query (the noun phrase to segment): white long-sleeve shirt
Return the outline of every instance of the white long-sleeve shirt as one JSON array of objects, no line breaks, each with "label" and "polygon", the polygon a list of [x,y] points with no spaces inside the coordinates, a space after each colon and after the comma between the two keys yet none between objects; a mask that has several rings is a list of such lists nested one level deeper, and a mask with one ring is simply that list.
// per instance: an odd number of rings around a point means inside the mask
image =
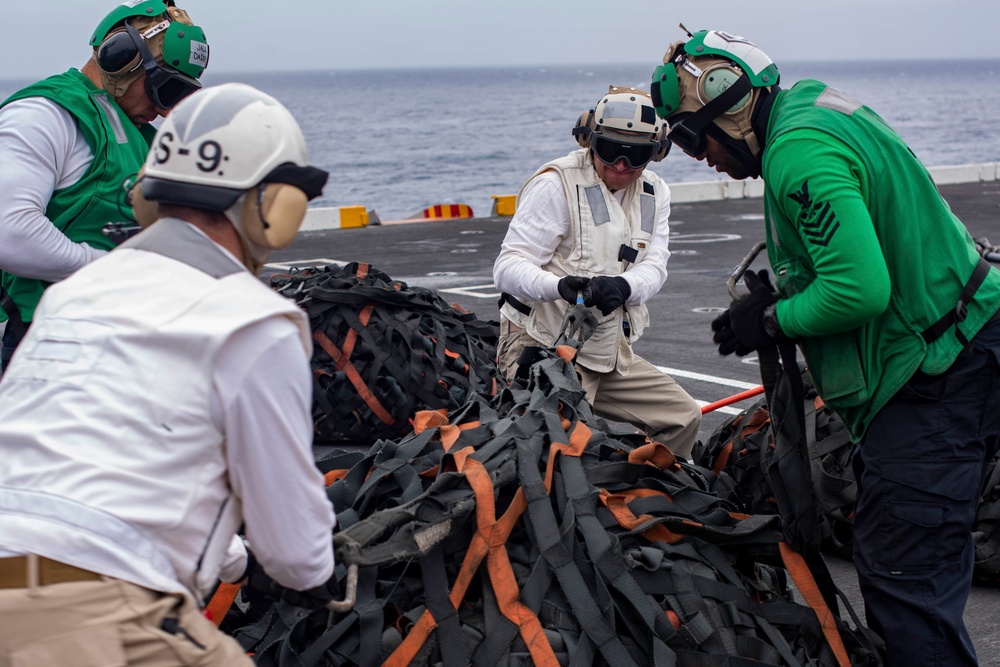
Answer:
[{"label": "white long-sleeve shirt", "polygon": [[[222,520],[234,498],[239,501],[247,538],[264,570],[281,585],[301,591],[323,584],[333,573],[332,529],[336,521],[312,457],[311,373],[300,326],[287,317],[263,316],[275,296],[260,284],[259,315],[226,300],[247,322],[236,324],[224,308],[214,320],[222,331],[203,330],[226,338],[209,367],[201,368],[202,349],[177,348],[178,341],[201,344],[199,321],[185,314],[214,283],[188,270],[181,285],[182,265],[157,255],[123,248],[47,292],[32,328],[0,384],[0,556],[34,553],[157,590],[199,592],[191,582],[202,567],[189,556],[202,548],[195,537]],[[234,541],[219,564],[218,575],[228,580],[240,575],[246,560]],[[114,306],[114,289],[102,296],[93,293],[120,275],[135,276],[125,298]],[[225,294],[245,298],[258,293],[256,279],[236,277],[246,289]],[[245,269],[221,247],[214,246],[244,273]]]},{"label": "white long-sleeve shirt", "polygon": [[70,114],[56,103],[44,98],[33,97],[11,102],[0,109],[0,204],[0,269],[19,276],[54,282],[61,280],[106,252],[85,244],[74,242],[53,225],[44,213],[54,192],[70,186],[80,180],[94,159],[91,150]]},{"label": "white long-sleeve shirt", "polygon": [[[500,291],[540,301],[552,301],[561,298],[558,291],[559,276],[542,269],[560,249],[567,255],[570,249],[563,246],[568,236],[571,217],[562,180],[556,171],[547,171],[537,176],[525,185],[493,269],[494,283]],[[667,278],[667,262],[669,258],[669,218],[670,208],[668,203],[662,207],[643,260],[630,266],[622,275],[631,288],[628,304],[643,304],[660,291]],[[613,193],[621,203],[624,191]]]}]

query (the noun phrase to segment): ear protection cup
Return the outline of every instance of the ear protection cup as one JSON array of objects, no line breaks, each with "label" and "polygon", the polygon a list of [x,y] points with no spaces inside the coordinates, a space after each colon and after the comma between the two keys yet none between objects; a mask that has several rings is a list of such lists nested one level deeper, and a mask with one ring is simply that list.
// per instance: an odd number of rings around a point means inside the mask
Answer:
[{"label": "ear protection cup", "polygon": [[95,52],[95,60],[99,68],[105,73],[111,75],[119,75],[132,71],[141,64],[141,54],[127,30],[123,27],[110,33]]},{"label": "ear protection cup", "polygon": [[269,249],[279,249],[288,246],[294,239],[305,216],[308,204],[308,197],[300,188],[284,183],[263,183],[247,193],[247,200],[242,209],[241,222],[244,233],[251,243]]},{"label": "ear protection cup", "polygon": [[128,87],[143,74],[143,55],[130,33],[136,29],[127,25],[110,33],[94,52],[93,59],[97,66],[105,88],[116,98],[123,96]]},{"label": "ear protection cup", "polygon": [[672,143],[667,137],[669,131],[669,127],[667,123],[663,122],[657,138],[658,147],[651,160],[655,162],[661,161],[666,157],[670,150]]},{"label": "ear protection cup", "polygon": [[595,128],[595,110],[591,109],[582,113],[578,119],[572,131],[572,134],[580,146],[585,149],[590,148],[590,136]]},{"label": "ear protection cup", "polygon": [[[698,79],[697,86],[697,92],[699,100],[703,105],[715,99],[740,79],[743,73],[726,63],[719,63],[706,68]],[[742,110],[751,97],[749,93],[723,113],[732,114]]]},{"label": "ear protection cup", "polygon": [[131,205],[132,211],[137,223],[143,228],[147,228],[159,219],[158,202],[145,199],[142,186],[144,173],[141,169],[138,176],[127,193],[126,198],[126,202]]}]

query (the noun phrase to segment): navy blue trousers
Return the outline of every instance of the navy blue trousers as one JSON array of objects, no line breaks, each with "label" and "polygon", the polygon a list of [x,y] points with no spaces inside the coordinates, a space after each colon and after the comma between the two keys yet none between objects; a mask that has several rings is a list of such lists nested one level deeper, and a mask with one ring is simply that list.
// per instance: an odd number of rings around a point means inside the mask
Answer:
[{"label": "navy blue trousers", "polygon": [[867,624],[887,641],[887,667],[959,667],[979,664],[962,617],[971,586],[974,555],[971,531],[988,466],[1000,443],[1000,319],[982,329],[947,372],[933,377],[917,373],[877,415],[864,436],[854,461],[858,490],[854,526],[854,559],[864,600]]}]

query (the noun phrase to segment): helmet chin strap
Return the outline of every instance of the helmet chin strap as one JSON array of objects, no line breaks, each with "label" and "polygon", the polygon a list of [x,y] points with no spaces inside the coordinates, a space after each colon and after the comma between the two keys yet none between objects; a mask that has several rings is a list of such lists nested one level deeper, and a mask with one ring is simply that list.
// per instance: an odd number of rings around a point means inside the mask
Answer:
[{"label": "helmet chin strap", "polygon": [[746,141],[733,138],[713,124],[710,125],[704,129],[710,136],[718,142],[746,168],[748,177],[755,178],[761,176],[761,162],[759,156],[754,154]]},{"label": "helmet chin strap", "polygon": [[733,138],[713,124],[706,127],[706,131],[740,161],[746,169],[749,177],[756,178],[762,175],[762,154],[767,138],[766,134],[772,105],[775,99],[775,93],[780,89],[775,84],[770,90],[761,88],[761,92],[756,102],[751,118],[752,133],[748,135],[748,139],[753,139],[754,147],[746,140],[738,140]]},{"label": "helmet chin strap", "polygon": [[235,228],[240,240],[243,252],[243,262],[253,274],[259,276],[270,255],[270,249],[253,243],[248,238],[242,225],[242,213],[249,195],[255,190],[248,190],[242,194],[230,208],[226,210],[225,214]]}]

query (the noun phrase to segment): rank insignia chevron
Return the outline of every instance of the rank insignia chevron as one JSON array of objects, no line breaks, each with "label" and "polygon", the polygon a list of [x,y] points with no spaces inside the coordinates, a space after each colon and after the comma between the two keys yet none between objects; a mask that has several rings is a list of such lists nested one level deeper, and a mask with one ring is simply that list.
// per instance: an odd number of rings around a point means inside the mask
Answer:
[{"label": "rank insignia chevron", "polygon": [[814,203],[809,194],[808,181],[804,181],[799,192],[788,195],[792,200],[798,203],[801,207],[799,222],[805,235],[812,244],[827,246],[840,224],[829,202]]}]

